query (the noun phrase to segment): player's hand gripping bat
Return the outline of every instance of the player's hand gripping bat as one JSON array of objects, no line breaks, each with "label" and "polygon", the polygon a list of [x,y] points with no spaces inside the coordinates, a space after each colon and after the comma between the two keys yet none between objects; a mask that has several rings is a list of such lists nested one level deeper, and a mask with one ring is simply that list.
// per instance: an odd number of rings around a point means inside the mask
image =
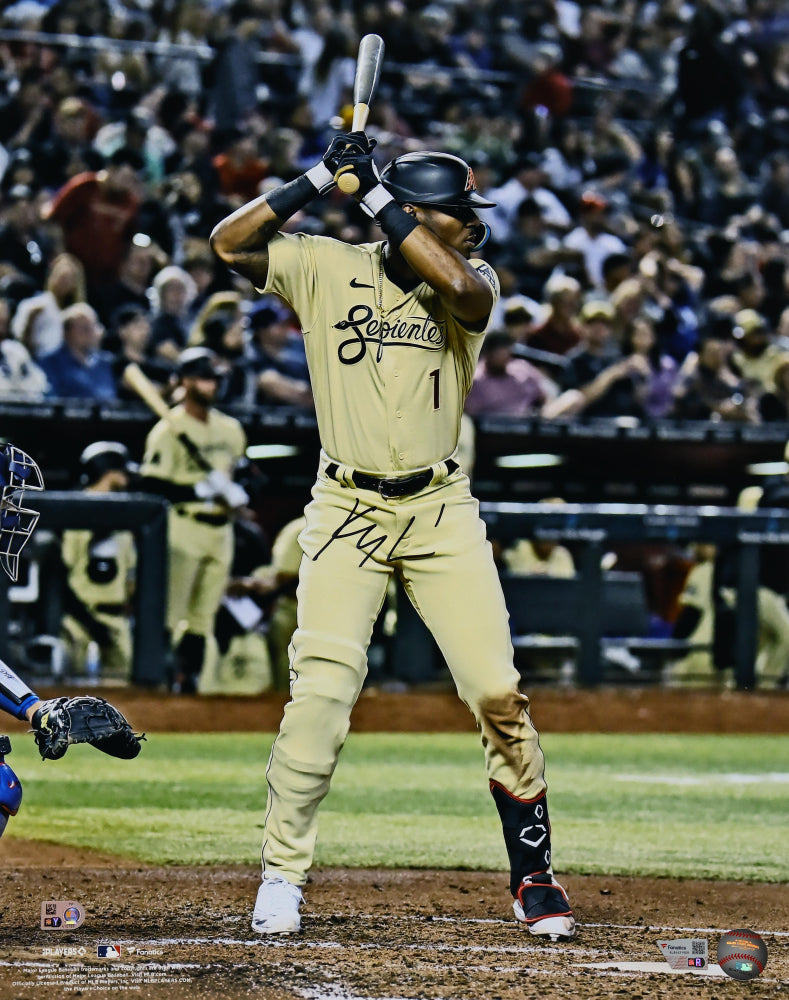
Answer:
[{"label": "player's hand gripping bat", "polygon": [[[156,416],[172,424],[173,415],[171,410],[161,396],[156,387],[136,363],[129,363],[123,371],[123,382],[134,390]],[[213,471],[213,466],[206,460],[199,447],[184,431],[176,431],[177,438],[201,470],[209,473]]]},{"label": "player's hand gripping bat", "polygon": [[[354,104],[353,113],[352,131],[363,131],[370,111],[370,106],[378,84],[383,59],[384,47],[383,39],[378,34],[367,34],[361,40],[358,52],[353,95]],[[353,166],[349,164],[338,169],[333,180],[344,193],[352,194],[359,189],[359,180],[353,172]]]}]

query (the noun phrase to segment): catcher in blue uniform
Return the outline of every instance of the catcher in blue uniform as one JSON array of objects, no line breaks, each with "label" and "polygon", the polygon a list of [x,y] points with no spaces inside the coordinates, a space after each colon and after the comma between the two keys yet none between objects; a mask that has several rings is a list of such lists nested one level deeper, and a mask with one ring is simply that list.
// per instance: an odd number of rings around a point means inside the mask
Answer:
[{"label": "catcher in blue uniform", "polygon": [[[59,759],[73,743],[87,743],[108,754],[124,759],[136,757],[140,750],[142,736],[135,733],[120,712],[103,699],[91,696],[63,697],[43,701],[0,659],[0,709],[21,720],[30,722],[36,743],[43,759]],[[41,491],[44,485],[39,466],[30,456],[12,444],[6,444],[0,451],[0,566],[13,582],[17,580],[20,555],[37,524],[39,513],[24,506],[26,490]],[[0,736],[0,837],[4,831],[9,817],[17,813],[22,798],[22,783],[4,759],[11,749],[9,737]]]}]

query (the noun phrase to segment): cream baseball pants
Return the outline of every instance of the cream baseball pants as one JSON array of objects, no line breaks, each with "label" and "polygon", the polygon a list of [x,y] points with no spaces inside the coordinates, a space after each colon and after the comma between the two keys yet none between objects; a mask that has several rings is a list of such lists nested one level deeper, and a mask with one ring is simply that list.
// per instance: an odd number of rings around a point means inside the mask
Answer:
[{"label": "cream baseball pants", "polygon": [[303,551],[297,595],[299,621],[291,643],[291,693],[267,768],[268,800],[262,856],[264,873],[281,875],[295,884],[304,884],[313,859],[319,806],[326,793],[349,728],[350,713],[360,693],[367,670],[366,652],[391,573],[398,573],[413,604],[433,634],[448,665],[459,694],[476,719],[484,749],[488,777],[519,799],[533,799],[545,792],[544,759],[514,664],[508,617],[491,549],[465,474],[458,472],[410,497],[386,501],[378,493],[338,484],[321,472],[306,510],[306,526],[299,538]]}]

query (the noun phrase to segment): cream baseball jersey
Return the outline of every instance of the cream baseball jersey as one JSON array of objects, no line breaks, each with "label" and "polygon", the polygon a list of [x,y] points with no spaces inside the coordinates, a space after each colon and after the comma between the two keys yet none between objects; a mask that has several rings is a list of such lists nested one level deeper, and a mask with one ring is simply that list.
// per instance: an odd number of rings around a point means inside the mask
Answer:
[{"label": "cream baseball jersey", "polygon": [[[324,237],[280,233],[269,242],[269,266],[265,292],[276,292],[292,305],[299,316],[303,330],[321,440],[326,454],[342,463],[371,472],[401,472],[428,467],[449,457],[456,449],[463,407],[481,348],[482,331],[472,332],[448,312],[437,293],[424,282],[405,292],[386,276],[382,259],[383,243],[350,245]],[[494,269],[480,260],[470,262],[490,282],[493,308],[500,292]]]},{"label": "cream baseball jersey", "polygon": [[[206,474],[191,457],[185,447],[177,438],[178,432],[183,432],[198,446],[199,450],[212,467],[231,475],[236,462],[243,456],[246,446],[246,438],[242,425],[234,418],[211,408],[206,422],[195,419],[187,413],[182,405],[173,408],[169,421],[160,420],[148,434],[141,472],[145,475],[164,479],[179,485],[192,486],[204,478]],[[188,509],[205,510],[207,506],[201,501],[178,505]]]}]

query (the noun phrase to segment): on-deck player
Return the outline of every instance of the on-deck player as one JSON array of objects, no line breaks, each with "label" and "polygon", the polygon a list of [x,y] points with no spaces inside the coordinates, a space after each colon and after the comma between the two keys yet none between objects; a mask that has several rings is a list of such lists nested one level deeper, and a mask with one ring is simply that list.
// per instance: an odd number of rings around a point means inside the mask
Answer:
[{"label": "on-deck player", "polygon": [[[475,210],[492,206],[477,193],[471,168],[460,158],[442,153],[412,153],[391,161],[379,177],[368,138],[361,132],[335,136],[321,162],[296,179],[238,209],[215,228],[211,243],[218,256],[262,291],[279,293],[297,312],[304,331],[322,448],[318,473],[300,542],[304,553],[299,572],[298,623],[291,650],[291,695],[269,760],[267,813],[262,852],[263,873],[251,924],[259,934],[299,931],[301,891],[313,859],[319,804],[326,794],[366,672],[366,652],[390,575],[395,572],[440,645],[459,692],[480,727],[491,791],[500,815],[510,862],[514,913],[536,935],[567,939],[576,925],[564,889],[553,879],[543,756],[514,665],[506,608],[483,522],[456,454],[461,415],[487,324],[498,297],[498,280],[490,265],[470,257],[488,235]],[[387,241],[353,246],[325,237],[279,233],[282,223],[331,186],[337,168],[350,162],[361,182],[356,197],[384,230]]]},{"label": "on-deck player", "polygon": [[[192,347],[180,353],[178,373],[184,390],[183,402],[174,408],[168,420],[160,420],[148,434],[141,468],[144,490],[166,497],[171,503],[168,525],[169,551],[167,624],[176,645],[174,691],[184,694],[196,692],[205,663],[215,661],[214,621],[228,582],[233,552],[232,511],[244,506],[249,499],[242,487],[231,479],[235,466],[246,450],[246,436],[238,420],[214,408],[221,378],[217,355],[206,347]],[[192,441],[212,470],[209,475],[183,443],[183,435]]]}]

